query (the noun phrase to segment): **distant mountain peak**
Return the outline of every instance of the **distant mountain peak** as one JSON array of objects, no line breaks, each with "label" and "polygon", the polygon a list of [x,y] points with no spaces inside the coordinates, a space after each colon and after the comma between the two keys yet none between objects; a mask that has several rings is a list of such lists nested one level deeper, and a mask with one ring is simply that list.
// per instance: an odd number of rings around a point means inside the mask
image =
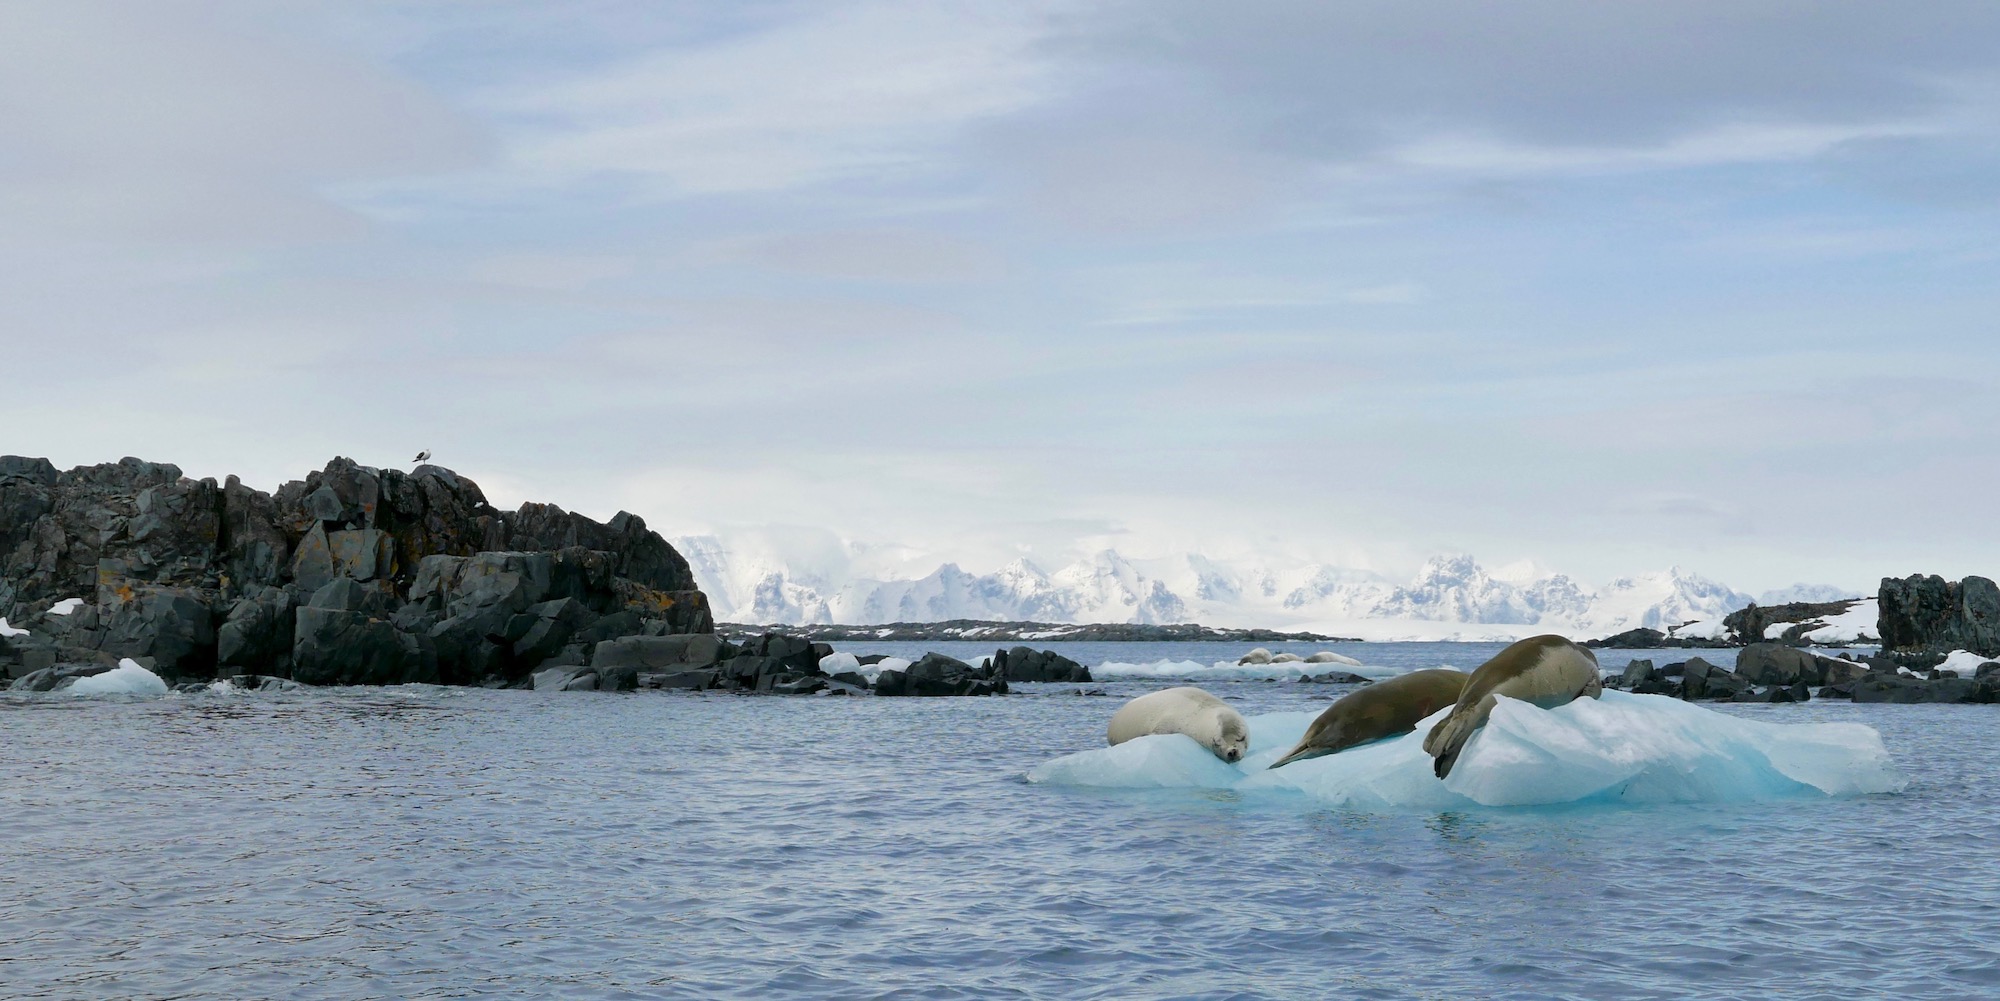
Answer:
[{"label": "distant mountain peak", "polygon": [[1527,561],[1509,564],[1504,573],[1489,570],[1469,553],[1433,555],[1408,581],[1397,583],[1370,571],[1313,563],[1282,565],[1219,559],[1195,552],[1134,560],[1109,547],[1049,571],[1022,555],[990,573],[974,573],[947,561],[921,577],[802,574],[771,558],[746,558],[714,536],[677,540],[722,621],[855,624],[952,620],[1149,624],[1193,622],[1222,627],[1301,628],[1356,636],[1355,623],[1393,623],[1397,635],[1520,635],[1532,630],[1599,636],[1642,626],[1662,629],[1693,619],[1718,618],[1751,602],[1749,597],[1681,567],[1621,577],[1593,589],[1562,573],[1526,574]]}]

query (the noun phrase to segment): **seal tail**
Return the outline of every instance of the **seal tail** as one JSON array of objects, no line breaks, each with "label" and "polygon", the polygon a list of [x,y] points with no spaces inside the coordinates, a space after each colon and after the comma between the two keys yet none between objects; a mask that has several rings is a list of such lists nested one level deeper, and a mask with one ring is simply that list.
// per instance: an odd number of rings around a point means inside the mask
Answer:
[{"label": "seal tail", "polygon": [[1427,736],[1424,745],[1425,751],[1434,757],[1434,773],[1441,779],[1447,777],[1476,726],[1474,713],[1461,711],[1448,716],[1437,724]]}]

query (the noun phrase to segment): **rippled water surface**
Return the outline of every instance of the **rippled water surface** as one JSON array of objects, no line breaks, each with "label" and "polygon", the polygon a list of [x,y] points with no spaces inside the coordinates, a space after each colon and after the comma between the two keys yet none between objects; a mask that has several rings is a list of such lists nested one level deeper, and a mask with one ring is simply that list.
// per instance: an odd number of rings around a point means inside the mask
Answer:
[{"label": "rippled water surface", "polygon": [[[1043,685],[1006,698],[917,700],[393,689],[131,700],[53,695],[0,697],[0,996],[66,998],[618,998],[1989,997],[2000,995],[1999,706],[1721,706],[1764,721],[1847,720],[1876,726],[1912,782],[1901,795],[1729,805],[1352,813],[1280,796],[1058,789],[1023,782],[1030,766],[1100,743],[1118,701],[1158,684],[1112,681],[1101,698]],[[1211,682],[1247,714],[1320,708],[1345,689],[1280,682]],[[1473,665],[1493,646],[1449,656],[1412,646],[1363,659]]]}]

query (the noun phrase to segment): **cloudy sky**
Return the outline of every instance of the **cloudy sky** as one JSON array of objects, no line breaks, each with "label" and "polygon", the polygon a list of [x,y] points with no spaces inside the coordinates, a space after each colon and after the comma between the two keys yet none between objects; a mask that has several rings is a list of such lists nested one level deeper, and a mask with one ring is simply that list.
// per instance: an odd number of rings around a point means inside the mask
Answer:
[{"label": "cloudy sky", "polygon": [[1591,579],[1680,563],[1749,591],[1804,580],[1868,587],[1883,573],[2000,573],[2000,394],[2000,5],[1758,0],[961,3],[251,0],[212,3],[0,0],[0,335],[7,367],[0,448],[74,465],[140,455],[270,488],[339,454],[392,466],[425,447],[508,503],[537,498],[605,517],[623,506],[669,534],[760,531],[862,540],[911,560],[987,569],[1023,551],[1050,568],[1080,549],[1328,561],[1400,574],[1439,550],[1539,563]]}]

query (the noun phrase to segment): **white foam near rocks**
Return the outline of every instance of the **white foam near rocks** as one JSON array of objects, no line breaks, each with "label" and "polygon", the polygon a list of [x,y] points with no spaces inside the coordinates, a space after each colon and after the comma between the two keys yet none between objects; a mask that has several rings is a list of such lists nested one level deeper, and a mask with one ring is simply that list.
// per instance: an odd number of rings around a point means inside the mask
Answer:
[{"label": "white foam near rocks", "polygon": [[71,694],[88,695],[123,694],[132,695],[166,695],[170,689],[159,676],[130,659],[123,659],[116,668],[102,674],[78,679],[65,690]]},{"label": "white foam near rocks", "polygon": [[1317,714],[1309,712],[1270,714],[1251,718],[1251,752],[1236,766],[1221,761],[1191,739],[1180,735],[1155,736],[1054,759],[1028,772],[1029,782],[1085,787],[1227,789],[1255,795],[1302,795],[1320,803],[1365,810],[1540,806],[1570,803],[1724,802],[1894,792],[1905,785],[1874,728],[1854,723],[1773,724],[1726,714],[1670,698],[1608,691],[1598,700],[1584,699],[1550,710],[1503,698],[1484,727],[1471,739],[1448,780],[1437,780],[1421,742],[1440,711],[1410,734],[1271,770],[1269,765],[1294,744]]}]

